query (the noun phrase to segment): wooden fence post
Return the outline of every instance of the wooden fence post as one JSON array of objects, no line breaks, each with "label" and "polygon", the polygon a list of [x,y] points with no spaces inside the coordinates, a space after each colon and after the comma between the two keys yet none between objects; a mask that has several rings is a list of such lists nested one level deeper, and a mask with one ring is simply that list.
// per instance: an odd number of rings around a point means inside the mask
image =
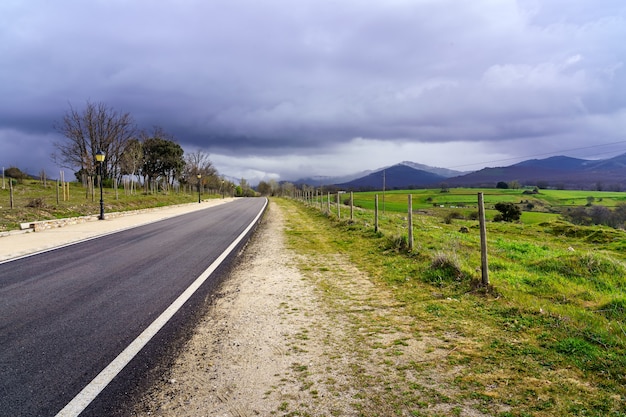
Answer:
[{"label": "wooden fence post", "polygon": [[412,194],[409,194],[408,197],[408,243],[409,251],[413,251],[413,220],[412,211],[413,213],[412,204]]},{"label": "wooden fence post", "polygon": [[353,197],[353,192],[350,192],[350,220],[353,221],[354,221],[354,214]]},{"label": "wooden fence post", "polygon": [[486,226],[484,206],[484,202],[483,193],[479,191],[478,196],[478,202],[479,218],[480,228],[481,250],[481,261],[482,283],[483,286],[488,286],[489,284],[488,264],[487,249],[487,243]]},{"label": "wooden fence post", "polygon": [[340,194],[341,193],[337,192],[336,200],[337,208],[337,216],[339,220],[341,218],[340,207]]},{"label": "wooden fence post", "polygon": [[14,199],[13,182],[13,178],[10,177],[9,180],[10,199],[10,209],[14,209]]},{"label": "wooden fence post", "polygon": [[375,211],[374,209],[375,215],[374,223],[375,225],[375,232],[377,233],[379,230],[379,219],[378,221],[379,213],[379,198],[377,193],[375,196]]},{"label": "wooden fence post", "polygon": [[331,194],[329,191],[327,194],[327,214],[330,215],[331,211]]}]

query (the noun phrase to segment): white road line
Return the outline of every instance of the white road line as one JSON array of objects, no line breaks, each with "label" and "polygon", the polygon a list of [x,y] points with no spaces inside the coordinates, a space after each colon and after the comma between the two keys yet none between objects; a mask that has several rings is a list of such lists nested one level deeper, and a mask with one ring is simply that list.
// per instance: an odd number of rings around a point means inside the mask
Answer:
[{"label": "white road line", "polygon": [[249,225],[238,237],[183,293],[121,353],[105,368],[77,395],[58,413],[55,417],[78,417],[99,394],[141,350],[173,316],[229,255],[258,221],[268,203],[267,198],[263,208]]}]

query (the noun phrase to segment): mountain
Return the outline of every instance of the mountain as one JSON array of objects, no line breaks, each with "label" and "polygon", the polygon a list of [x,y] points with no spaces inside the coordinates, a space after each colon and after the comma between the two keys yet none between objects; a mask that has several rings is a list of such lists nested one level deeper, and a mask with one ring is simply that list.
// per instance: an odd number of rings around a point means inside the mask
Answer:
[{"label": "mountain", "polygon": [[319,186],[324,186],[347,182],[351,181],[358,178],[363,177],[369,174],[374,171],[368,170],[357,173],[343,176],[337,176],[333,177],[329,176],[316,176],[299,179],[293,182],[294,184],[299,185],[306,184],[306,185],[318,187]]},{"label": "mountain", "polygon": [[507,182],[516,181],[523,185],[572,189],[590,189],[619,190],[626,189],[626,153],[606,160],[588,160],[559,156],[542,159],[529,160],[505,167],[485,168],[475,172],[448,179],[447,182],[449,186],[481,187],[493,187],[500,181]]},{"label": "mountain", "polygon": [[408,161],[403,161],[400,165],[405,165],[415,169],[424,171],[439,175],[448,178],[458,176],[465,174],[464,172],[449,169],[445,168],[433,167],[426,165]]},{"label": "mountain", "polygon": [[299,180],[295,184],[306,184],[315,186],[326,185],[333,185],[346,190],[383,190],[383,175],[385,176],[384,187],[388,189],[405,189],[429,187],[438,187],[443,183],[450,187],[495,187],[498,182],[508,182],[517,181],[520,185],[572,189],[598,189],[617,191],[626,190],[626,153],[611,158],[600,160],[590,160],[561,156],[555,156],[542,159],[531,159],[508,166],[484,168],[478,171],[467,173],[442,168],[438,168],[407,161],[392,166],[343,177],[316,177]]},{"label": "mountain", "polygon": [[348,182],[336,184],[337,187],[347,190],[357,190],[362,191],[366,190],[393,189],[408,189],[429,186],[445,181],[447,177],[422,170],[416,169],[404,164],[398,164],[372,173]]},{"label": "mountain", "polygon": [[[402,166],[406,166],[419,171],[424,171],[438,176],[432,178],[440,181],[441,177],[445,178],[458,176],[464,174],[463,172],[442,168],[434,167],[409,161],[404,161],[399,164],[376,169],[377,170],[368,170],[357,173],[344,176],[316,176],[299,179],[292,183],[299,185],[305,184],[311,186],[343,185],[351,183],[352,181],[360,179],[394,167]],[[377,182],[379,185],[373,185],[378,180],[371,182],[374,188],[379,187],[382,189],[382,180]],[[368,186],[369,180],[364,182],[364,186]],[[405,171],[410,174],[414,174],[410,171]]]},{"label": "mountain", "polygon": [[513,165],[510,167],[530,167],[538,169],[566,170],[567,171],[584,169],[585,165],[589,163],[590,161],[582,159],[573,158],[564,156],[556,156],[543,159],[535,159],[524,161]]}]

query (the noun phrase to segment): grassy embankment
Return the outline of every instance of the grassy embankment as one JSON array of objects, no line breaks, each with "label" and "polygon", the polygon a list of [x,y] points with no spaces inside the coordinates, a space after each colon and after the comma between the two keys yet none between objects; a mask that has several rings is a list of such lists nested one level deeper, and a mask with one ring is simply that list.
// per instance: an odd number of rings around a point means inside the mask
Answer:
[{"label": "grassy embankment", "polygon": [[[10,193],[8,179],[5,179],[5,189],[0,188],[0,232],[19,229],[20,223],[44,220],[74,217],[98,214],[100,209],[99,203],[100,197],[98,188],[95,195],[87,195],[87,190],[77,183],[70,183],[69,200],[63,202],[63,193],[59,187],[59,201],[57,205],[57,187],[56,182],[48,181],[46,188],[40,181],[28,180],[14,185],[14,208],[10,209]],[[125,195],[124,190],[119,188],[117,195],[114,189],[104,188],[105,213],[134,210],[180,204],[198,202],[198,194],[193,192],[189,193],[171,191],[167,193],[144,194],[142,189],[131,195]],[[202,198],[217,198],[217,195],[202,194]]]},{"label": "grassy embankment", "polygon": [[[524,212],[520,224],[488,223],[488,240],[491,289],[487,291],[476,286],[480,278],[480,245],[477,221],[455,219],[449,224],[440,205],[475,206],[477,190],[458,190],[440,194],[432,190],[413,191],[415,208],[429,214],[414,214],[414,251],[406,251],[406,225],[407,191],[386,193],[386,212],[379,217],[380,233],[373,233],[373,211],[356,208],[353,221],[349,220],[349,207],[342,207],[342,220],[337,219],[335,206],[331,215],[323,214],[326,203],[307,207],[293,201],[284,201],[280,204],[297,206],[301,229],[308,224],[314,233],[287,232],[293,249],[322,256],[343,253],[378,285],[391,291],[412,319],[414,339],[434,336],[450,340],[450,353],[438,364],[415,363],[412,372],[425,373],[429,367],[444,366],[451,370],[451,389],[425,396],[426,390],[418,384],[391,387],[384,393],[367,393],[374,404],[393,404],[399,414],[410,410],[411,415],[462,415],[468,406],[489,416],[626,416],[626,255],[626,232],[602,227],[580,227],[560,220],[550,212],[565,205],[585,205],[591,195],[608,207],[624,200],[626,193],[544,191],[534,196],[521,195],[521,190],[485,190],[486,204],[541,198],[541,212],[528,222],[531,213]],[[462,405],[445,414],[429,413],[428,406],[441,401]],[[355,194],[355,203],[365,207],[373,207],[373,193]],[[459,233],[460,226],[467,226],[471,233]]]}]

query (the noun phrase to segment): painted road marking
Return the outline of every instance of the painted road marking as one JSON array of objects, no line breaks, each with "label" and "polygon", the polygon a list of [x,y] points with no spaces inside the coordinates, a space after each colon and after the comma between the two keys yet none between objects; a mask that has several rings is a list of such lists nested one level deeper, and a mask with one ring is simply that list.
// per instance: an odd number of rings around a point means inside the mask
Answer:
[{"label": "painted road marking", "polygon": [[235,248],[256,223],[264,211],[268,203],[268,199],[256,217],[238,237],[174,302],[104,369],[55,416],[58,417],[78,417],[102,391],[142,349],[174,315],[195,292],[220,265]]}]

